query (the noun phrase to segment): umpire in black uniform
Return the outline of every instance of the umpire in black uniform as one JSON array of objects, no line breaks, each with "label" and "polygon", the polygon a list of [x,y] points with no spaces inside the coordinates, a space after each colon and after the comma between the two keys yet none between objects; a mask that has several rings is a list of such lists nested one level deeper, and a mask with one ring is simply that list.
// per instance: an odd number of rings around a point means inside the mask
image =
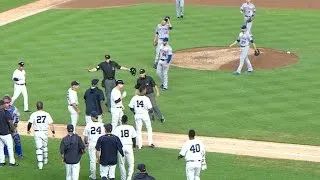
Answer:
[{"label": "umpire in black uniform", "polygon": [[76,134],[74,134],[74,128],[72,124],[68,124],[67,127],[68,135],[63,138],[60,145],[60,152],[62,160],[65,163],[66,167],[66,180],[77,180],[79,179],[80,167],[80,162],[82,155],[85,151],[85,147],[84,143],[81,138],[81,137]]},{"label": "umpire in black uniform", "polygon": [[102,179],[103,180],[107,180],[107,179],[111,180],[115,180],[115,171],[117,163],[118,157],[118,152],[120,153],[122,157],[124,157],[124,153],[122,149],[123,146],[119,138],[111,133],[112,129],[112,125],[109,123],[110,124],[105,124],[105,128],[106,134],[100,137],[99,138],[96,145],[96,152],[97,160],[99,160],[100,166],[100,175]]},{"label": "umpire in black uniform", "polygon": [[105,55],[105,61],[104,61],[99,64],[94,68],[88,69],[88,72],[95,72],[102,69],[103,73],[102,87],[106,88],[105,89],[106,99],[106,105],[108,109],[109,112],[111,112],[111,103],[110,98],[112,89],[116,86],[115,72],[117,68],[118,69],[125,70],[131,72],[132,75],[131,69],[133,68],[130,68],[130,69],[123,66],[121,66],[116,62],[111,60],[111,56],[109,55]]},{"label": "umpire in black uniform", "polygon": [[[137,80],[137,82],[135,86],[136,91],[135,94],[139,94],[139,89],[141,86],[145,86],[146,88],[146,96],[149,97],[153,107],[153,110],[159,118],[162,123],[165,121],[164,117],[160,111],[160,110],[156,102],[154,91],[155,88],[157,97],[160,96],[158,87],[157,86],[155,82],[151,76],[147,76],[145,71],[144,69],[140,69],[139,74],[140,72],[140,76]],[[154,115],[152,112],[151,117],[151,119],[154,120]]]},{"label": "umpire in black uniform", "polygon": [[101,122],[102,122],[102,115],[104,114],[104,110],[103,101],[105,100],[104,97],[103,92],[102,90],[98,88],[98,85],[99,79],[93,79],[91,82],[91,87],[85,91],[84,97],[86,108],[86,123],[91,122],[91,112],[95,111],[98,115],[98,121]]}]

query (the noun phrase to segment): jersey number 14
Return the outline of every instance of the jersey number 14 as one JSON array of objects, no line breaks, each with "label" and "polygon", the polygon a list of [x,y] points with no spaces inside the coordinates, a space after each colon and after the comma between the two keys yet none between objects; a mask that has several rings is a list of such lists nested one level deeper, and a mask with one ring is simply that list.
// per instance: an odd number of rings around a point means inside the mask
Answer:
[{"label": "jersey number 14", "polygon": [[136,103],[137,101],[137,107],[144,107],[144,104],[142,100],[141,101],[137,100]]},{"label": "jersey number 14", "polygon": [[196,145],[192,145],[190,149],[190,151],[194,153],[199,152],[200,152],[200,145],[198,144],[194,144]]}]

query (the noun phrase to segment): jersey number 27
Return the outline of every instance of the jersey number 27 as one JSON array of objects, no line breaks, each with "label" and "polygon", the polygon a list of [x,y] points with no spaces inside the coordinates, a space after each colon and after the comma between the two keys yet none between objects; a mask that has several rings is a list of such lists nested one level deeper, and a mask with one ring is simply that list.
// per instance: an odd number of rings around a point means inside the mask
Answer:
[{"label": "jersey number 27", "polygon": [[36,122],[39,123],[45,123],[46,117],[47,116],[37,116]]},{"label": "jersey number 27", "polygon": [[199,152],[200,152],[200,145],[198,144],[194,144],[196,145],[192,145],[190,149],[190,151],[194,153]]}]

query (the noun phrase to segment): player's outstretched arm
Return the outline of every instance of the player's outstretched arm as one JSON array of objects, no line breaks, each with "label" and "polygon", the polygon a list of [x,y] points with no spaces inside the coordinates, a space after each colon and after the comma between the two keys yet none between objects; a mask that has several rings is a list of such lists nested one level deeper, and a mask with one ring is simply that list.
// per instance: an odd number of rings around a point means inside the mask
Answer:
[{"label": "player's outstretched arm", "polygon": [[90,72],[95,72],[99,70],[95,67],[96,68],[88,68],[87,71]]},{"label": "player's outstretched arm", "polygon": [[130,71],[130,69],[123,66],[121,66],[120,69],[123,70]]},{"label": "player's outstretched arm", "polygon": [[255,43],[251,43],[255,51],[257,51],[257,48]]},{"label": "player's outstretched arm", "polygon": [[235,41],[230,45],[228,46],[231,47],[237,44],[239,42]]},{"label": "player's outstretched arm", "polygon": [[156,91],[156,95],[159,96],[160,96],[159,89],[156,84],[154,87]]}]

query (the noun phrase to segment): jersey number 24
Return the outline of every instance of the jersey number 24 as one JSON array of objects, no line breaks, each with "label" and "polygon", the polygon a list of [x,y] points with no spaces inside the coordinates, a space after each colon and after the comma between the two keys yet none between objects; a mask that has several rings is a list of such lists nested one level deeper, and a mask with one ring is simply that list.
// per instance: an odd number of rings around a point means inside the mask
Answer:
[{"label": "jersey number 24", "polygon": [[192,145],[190,149],[190,151],[194,153],[199,152],[200,152],[200,145],[198,144],[194,144],[196,145]]},{"label": "jersey number 24", "polygon": [[101,134],[101,127],[96,127],[98,128],[94,127],[89,128],[91,129],[90,133],[93,135],[97,133],[100,134]]}]

